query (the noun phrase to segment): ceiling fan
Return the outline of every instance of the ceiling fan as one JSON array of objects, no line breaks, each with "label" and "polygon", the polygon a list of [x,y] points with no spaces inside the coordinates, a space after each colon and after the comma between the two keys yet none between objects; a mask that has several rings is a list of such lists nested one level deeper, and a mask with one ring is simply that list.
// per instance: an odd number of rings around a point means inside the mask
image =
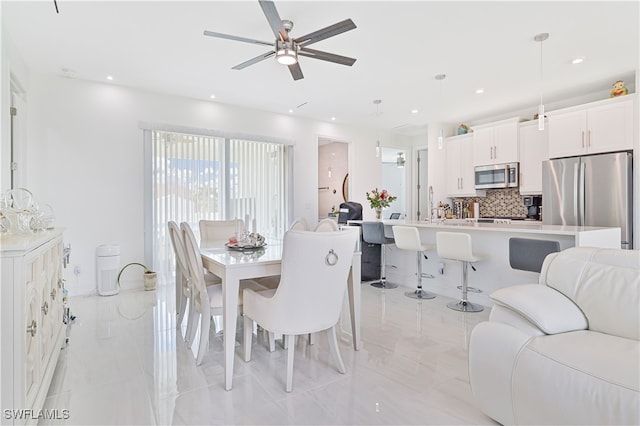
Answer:
[{"label": "ceiling fan", "polygon": [[289,33],[293,27],[293,22],[281,19],[273,1],[259,0],[259,3],[276,38],[274,42],[268,42],[204,30],[204,35],[262,45],[271,46],[273,49],[263,54],[237,65],[232,69],[240,70],[264,60],[275,56],[278,62],[288,66],[294,80],[304,79],[297,56],[304,56],[344,65],[351,66],[355,63],[356,59],[308,48],[307,46],[311,44],[356,28],[356,26],[350,18],[300,37],[290,38]]}]

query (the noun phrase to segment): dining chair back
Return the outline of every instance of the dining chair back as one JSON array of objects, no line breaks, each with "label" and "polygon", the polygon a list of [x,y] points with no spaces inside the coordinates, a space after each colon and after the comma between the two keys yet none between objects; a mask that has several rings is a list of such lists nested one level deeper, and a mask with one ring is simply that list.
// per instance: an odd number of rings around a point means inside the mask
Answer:
[{"label": "dining chair back", "polygon": [[296,219],[295,219],[289,228],[289,230],[299,230],[306,231],[310,230],[310,227],[308,223],[305,218],[301,217],[300,217]]},{"label": "dining chair back", "polygon": [[288,352],[286,390],[291,392],[292,386],[294,343],[291,337],[327,330],[331,352],[341,374],[345,371],[338,347],[335,328],[340,316],[355,246],[358,236],[355,232],[325,232],[289,231],[284,235],[280,283],[275,292],[262,294],[249,290],[244,290],[244,336],[245,360],[250,361],[252,334],[254,321],[270,332],[281,333],[288,338],[287,348]]},{"label": "dining chair back", "polygon": [[321,220],[315,228],[314,231],[317,232],[329,232],[338,231],[339,227],[336,221],[332,219],[328,218],[326,218]]},{"label": "dining chair back", "polygon": [[178,225],[175,221],[168,221],[168,229],[176,261],[176,279],[175,283],[176,287],[176,303],[178,311],[177,325],[178,330],[180,328],[187,308],[187,304],[191,296],[189,284],[189,273],[184,243],[182,233]]},{"label": "dining chair back", "polygon": [[245,225],[243,219],[235,219],[231,220],[199,220],[200,240],[200,247],[204,248],[223,247],[229,240],[229,238],[237,234],[245,231]]}]

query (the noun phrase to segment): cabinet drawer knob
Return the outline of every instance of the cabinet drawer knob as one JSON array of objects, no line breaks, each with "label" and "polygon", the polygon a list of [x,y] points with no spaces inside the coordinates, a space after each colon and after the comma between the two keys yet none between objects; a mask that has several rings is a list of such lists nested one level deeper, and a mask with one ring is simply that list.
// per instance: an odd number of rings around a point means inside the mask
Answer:
[{"label": "cabinet drawer knob", "polygon": [[45,301],[42,307],[42,312],[46,315],[48,314],[49,306],[47,301]]},{"label": "cabinet drawer knob", "polygon": [[57,283],[58,287],[58,288],[62,288],[63,287],[65,282],[66,282],[65,279],[61,278],[60,278]]},{"label": "cabinet drawer knob", "polygon": [[32,320],[30,325],[27,328],[27,334],[31,334],[31,337],[35,337],[35,336],[37,332],[37,324],[35,320]]},{"label": "cabinet drawer knob", "polygon": [[53,301],[54,300],[55,300],[57,293],[56,289],[55,288],[51,291],[50,295]]}]

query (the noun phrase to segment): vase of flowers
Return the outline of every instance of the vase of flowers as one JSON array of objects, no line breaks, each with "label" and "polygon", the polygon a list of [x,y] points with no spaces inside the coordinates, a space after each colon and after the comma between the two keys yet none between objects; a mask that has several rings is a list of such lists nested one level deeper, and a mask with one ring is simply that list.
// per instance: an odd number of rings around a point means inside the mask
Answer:
[{"label": "vase of flowers", "polygon": [[366,197],[370,204],[371,208],[375,210],[376,214],[376,219],[381,219],[382,215],[382,209],[390,206],[391,202],[392,202],[398,198],[390,194],[384,189],[380,191],[376,188],[370,192],[366,192]]}]

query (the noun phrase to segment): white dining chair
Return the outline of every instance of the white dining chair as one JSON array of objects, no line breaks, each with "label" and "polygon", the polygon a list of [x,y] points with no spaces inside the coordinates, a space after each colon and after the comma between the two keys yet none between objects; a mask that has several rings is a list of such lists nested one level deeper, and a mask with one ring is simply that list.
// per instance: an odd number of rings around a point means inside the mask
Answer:
[{"label": "white dining chair", "polygon": [[308,223],[304,217],[300,217],[296,219],[295,219],[291,225],[290,224],[289,230],[299,230],[306,231],[310,230],[310,227]]},{"label": "white dining chair", "polygon": [[326,218],[321,220],[315,228],[314,231],[317,232],[329,232],[338,231],[339,229],[339,225],[338,227],[337,221],[329,218]]},{"label": "white dining chair", "polygon": [[[200,324],[200,335],[196,360],[196,364],[200,365],[209,345],[209,336],[211,316],[223,316],[223,298],[222,285],[206,286],[204,276],[204,269],[199,247],[195,236],[189,224],[184,222],[180,225],[184,235],[184,241],[192,300],[189,320],[193,325],[191,334],[188,341],[192,345],[196,329],[195,325],[199,316]],[[251,280],[240,280],[240,292],[238,300],[238,311],[241,312],[243,289],[250,289],[262,292],[265,288]]]},{"label": "white dining chair", "polygon": [[[168,229],[173,249],[176,262],[176,279],[175,283],[176,287],[176,304],[178,317],[177,319],[176,328],[180,328],[184,319],[188,307],[191,312],[192,293],[189,280],[189,272],[185,250],[183,232],[175,221],[168,221]],[[220,285],[221,279],[215,275],[205,271],[204,278],[207,286],[216,285]],[[192,332],[193,325],[187,316],[187,327],[184,338],[189,343],[188,339]]]},{"label": "white dining chair", "polygon": [[286,336],[288,348],[286,382],[286,392],[292,391],[295,336],[323,331],[327,331],[331,353],[340,373],[344,373],[345,369],[338,346],[336,328],[341,312],[357,237],[354,232],[325,232],[289,231],[284,235],[280,283],[274,293],[268,292],[259,293],[249,289],[244,290],[244,359],[248,362],[251,358],[252,333],[254,321],[270,332],[280,333]]},{"label": "white dining chair", "polygon": [[199,221],[200,240],[200,248],[208,248],[223,247],[228,242],[230,237],[234,236],[238,233],[243,233],[245,230],[245,224],[242,219],[224,220],[203,220],[205,219]]}]

